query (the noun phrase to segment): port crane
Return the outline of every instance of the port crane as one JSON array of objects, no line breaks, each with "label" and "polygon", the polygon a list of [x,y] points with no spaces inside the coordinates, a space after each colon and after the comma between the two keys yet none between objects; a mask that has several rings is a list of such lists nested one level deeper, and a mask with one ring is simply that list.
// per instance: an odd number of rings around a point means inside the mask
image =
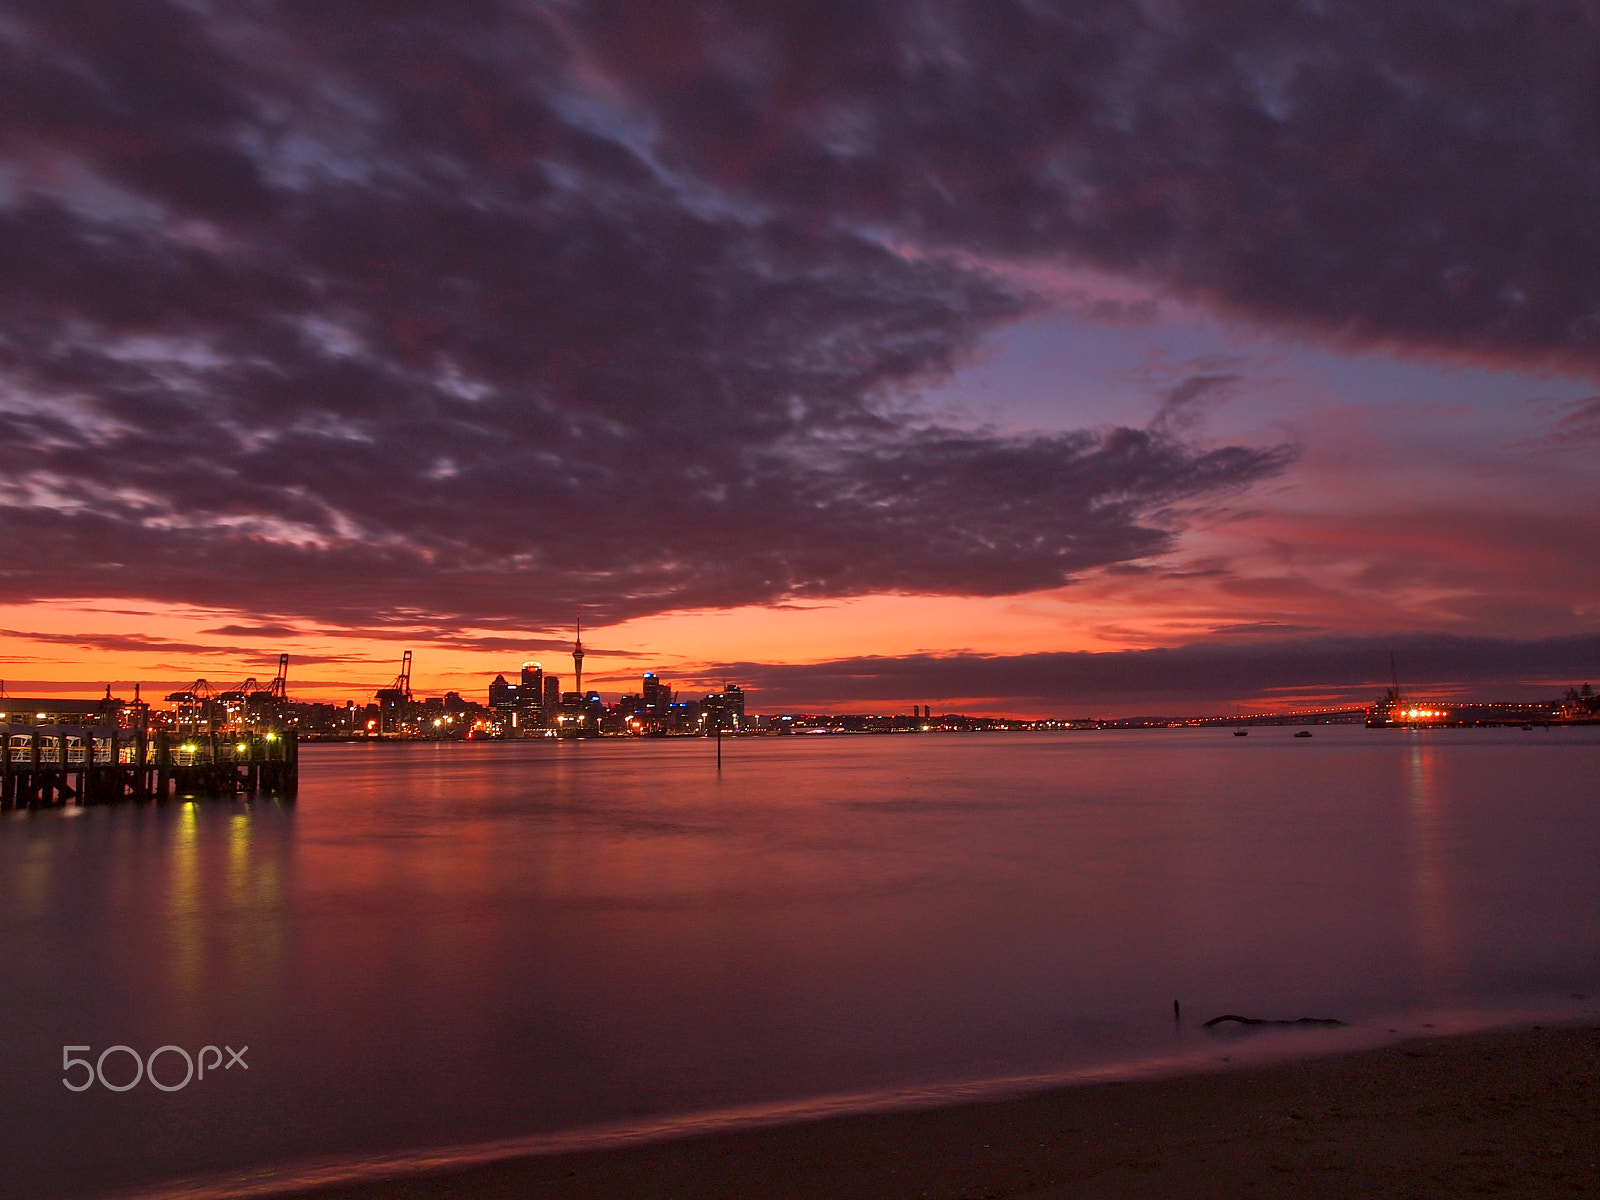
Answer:
[{"label": "port crane", "polygon": [[377,690],[374,696],[378,706],[378,732],[381,736],[385,731],[385,715],[392,712],[396,722],[407,714],[413,699],[411,687],[412,651],[406,650],[403,654],[401,670],[390,687]]},{"label": "port crane", "polygon": [[279,657],[276,677],[265,687],[252,675],[238,689],[252,706],[268,707],[287,703],[286,688],[288,653],[282,653]]},{"label": "port crane", "polygon": [[203,724],[208,730],[214,730],[216,724],[215,693],[205,678],[198,678],[187,688],[168,694],[166,700],[177,705],[176,722],[179,728],[197,732]]}]

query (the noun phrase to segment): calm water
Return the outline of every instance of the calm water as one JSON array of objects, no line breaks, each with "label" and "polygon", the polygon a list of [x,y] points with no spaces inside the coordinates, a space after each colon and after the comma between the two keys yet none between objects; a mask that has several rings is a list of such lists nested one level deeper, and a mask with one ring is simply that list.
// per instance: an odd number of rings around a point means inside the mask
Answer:
[{"label": "calm water", "polygon": [[[1308,741],[1281,729],[1088,734],[765,739],[727,743],[720,778],[707,742],[306,747],[298,805],[216,802],[18,814],[0,820],[0,1096],[0,1192],[29,1197],[84,1196],[171,1180],[662,1120],[695,1113],[912,1088],[1216,1058],[1251,1045],[1303,1052],[1302,1035],[1221,1041],[1193,1027],[1216,1014],[1343,1017],[1359,1036],[1543,1010],[1594,1013],[1600,969],[1600,730],[1375,731],[1323,727]],[[125,1093],[63,1088],[62,1047],[249,1046],[246,1063],[165,1094],[144,1081]],[[104,1064],[112,1083],[133,1077],[132,1059],[117,1051]],[[184,1064],[169,1052],[157,1071],[175,1084]],[[1174,1031],[1174,997],[1190,1027]]]}]

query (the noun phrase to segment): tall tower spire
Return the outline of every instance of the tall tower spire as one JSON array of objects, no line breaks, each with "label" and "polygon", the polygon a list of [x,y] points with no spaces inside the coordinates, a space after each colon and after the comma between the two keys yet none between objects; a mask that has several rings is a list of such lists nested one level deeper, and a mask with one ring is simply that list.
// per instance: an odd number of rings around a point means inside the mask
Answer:
[{"label": "tall tower spire", "polygon": [[581,699],[583,694],[582,683],[582,665],[585,654],[581,640],[581,610],[577,619],[577,634],[572,654],[574,664],[575,682],[575,689]]}]

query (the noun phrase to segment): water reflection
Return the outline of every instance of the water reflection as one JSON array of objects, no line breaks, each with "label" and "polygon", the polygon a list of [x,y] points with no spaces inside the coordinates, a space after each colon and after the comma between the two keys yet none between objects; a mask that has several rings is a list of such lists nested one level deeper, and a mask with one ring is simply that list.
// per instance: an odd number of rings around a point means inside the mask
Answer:
[{"label": "water reflection", "polygon": [[1436,784],[1436,749],[1431,731],[1409,731],[1406,761],[1407,775],[1406,796],[1412,859],[1412,905],[1418,964],[1418,985],[1424,994],[1439,999],[1448,995],[1456,982],[1456,953],[1454,923],[1450,905],[1449,864],[1444,803]]},{"label": "water reflection", "polygon": [[[14,919],[0,925],[9,989],[0,1000],[0,1070],[40,1082],[0,1140],[20,1193],[43,1198],[201,1169],[527,1135],[634,1117],[1131,1061],[1171,1047],[1173,997],[1192,1021],[1225,1012],[1365,1018],[1438,997],[1476,1002],[1560,981],[1564,995],[1598,973],[1600,813],[1567,782],[1600,766],[1600,738],[1555,743],[1328,729],[1311,742],[1172,731],[1048,737],[789,739],[737,744],[718,776],[700,744],[307,747],[299,805],[220,803],[92,809],[87,819],[0,823],[0,887]],[[251,1044],[252,1073],[139,1104],[70,1095],[41,1071],[41,1046]],[[57,1143],[51,1131],[88,1122],[93,1145]]]},{"label": "water reflection", "polygon": [[25,855],[9,875],[13,898],[8,908],[23,920],[36,919],[43,916],[51,899],[52,881],[52,857],[56,843],[49,838],[30,839]]},{"label": "water reflection", "polygon": [[191,1017],[198,1015],[203,998],[202,985],[207,931],[202,899],[198,809],[195,801],[180,803],[171,829],[167,892],[166,950],[169,1001]]}]

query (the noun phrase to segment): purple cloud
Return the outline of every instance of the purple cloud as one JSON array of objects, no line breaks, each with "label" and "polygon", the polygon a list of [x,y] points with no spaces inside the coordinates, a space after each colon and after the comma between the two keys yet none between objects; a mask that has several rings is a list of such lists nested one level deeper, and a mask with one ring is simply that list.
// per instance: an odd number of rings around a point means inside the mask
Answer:
[{"label": "purple cloud", "polygon": [[1390,679],[1390,652],[1396,653],[1405,691],[1425,693],[1430,687],[1464,691],[1474,699],[1519,701],[1559,696],[1561,687],[1600,677],[1600,636],[1585,635],[1527,641],[1428,634],[1397,634],[1362,638],[1298,637],[1200,643],[1170,649],[1006,655],[940,654],[853,658],[809,664],[719,663],[710,675],[737,680],[752,693],[751,709],[766,712],[812,707],[838,711],[868,711],[881,704],[973,705],[980,712],[1043,712],[1074,718],[1109,711],[1187,714],[1203,709],[1222,713],[1233,701],[1276,694],[1286,698],[1315,693],[1361,704],[1377,699]]},{"label": "purple cloud", "polygon": [[729,188],[697,162],[676,101],[636,103],[596,72],[606,39],[581,21],[513,4],[264,6],[223,17],[191,6],[17,5],[0,38],[0,144],[11,167],[0,197],[0,540],[0,600],[106,594],[261,610],[333,624],[560,621],[580,602],[604,620],[675,609],[883,591],[994,595],[1057,585],[1092,567],[1140,559],[1171,543],[1174,501],[1241,488],[1284,469],[1290,449],[1192,446],[1166,425],[1031,437],[943,427],[907,406],[908,389],[947,376],[984,331],[1034,309],[1036,298],[954,254],[910,255],[821,194]]},{"label": "purple cloud", "polygon": [[1600,346],[1600,240],[1591,217],[1600,193],[1591,165],[1600,136],[1594,65],[1599,33],[1592,10],[1575,0],[1534,6],[1438,0],[1338,4],[1154,5],[1120,1],[897,0],[776,6],[754,0],[701,0],[689,7],[660,0],[608,0],[581,8],[617,75],[667,123],[682,154],[733,192],[782,209],[825,212],[896,229],[924,244],[1027,257],[1058,256],[1144,277],[1268,322],[1366,343],[1595,366]]}]

